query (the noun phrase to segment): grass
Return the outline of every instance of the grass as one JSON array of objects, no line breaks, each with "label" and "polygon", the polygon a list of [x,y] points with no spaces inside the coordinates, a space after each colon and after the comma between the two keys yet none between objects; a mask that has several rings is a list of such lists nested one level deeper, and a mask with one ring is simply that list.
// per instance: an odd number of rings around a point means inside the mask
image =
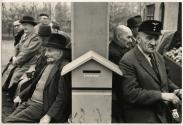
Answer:
[{"label": "grass", "polygon": [[[9,62],[9,59],[13,56],[14,52],[14,47],[13,45],[14,41],[12,40],[2,40],[1,43],[1,66],[2,70],[0,71],[4,71],[3,70],[8,62]],[[2,95],[2,113],[1,111],[2,115],[2,122],[4,122],[4,120],[13,110],[12,106],[13,104],[14,103],[10,102],[8,96],[4,93],[0,94]]]}]

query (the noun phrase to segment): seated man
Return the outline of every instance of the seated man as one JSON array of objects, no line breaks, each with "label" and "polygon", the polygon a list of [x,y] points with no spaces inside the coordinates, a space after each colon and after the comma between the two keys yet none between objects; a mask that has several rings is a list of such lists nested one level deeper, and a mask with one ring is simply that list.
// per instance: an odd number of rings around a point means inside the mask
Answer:
[{"label": "seated man", "polygon": [[36,67],[36,71],[34,75],[34,77],[31,84],[25,89],[14,99],[14,103],[22,103],[20,102],[25,101],[17,107],[15,111],[9,116],[7,117],[5,121],[7,122],[18,123],[34,123],[41,122],[39,123],[60,122],[66,122],[70,113],[70,103],[71,99],[70,88],[70,76],[69,74],[63,77],[60,74],[62,67],[68,63],[68,58],[71,58],[66,56],[69,52],[69,50],[65,48],[66,44],[66,39],[64,36],[57,34],[51,34],[51,35],[48,41],[45,45],[46,49],[45,55],[47,59],[47,63],[42,66]]},{"label": "seated man", "polygon": [[27,16],[23,16],[23,17],[20,21],[24,28],[24,33],[21,38],[19,43],[15,46],[15,51],[14,55],[12,59],[12,63],[13,67],[16,67],[13,71],[8,77],[3,84],[3,88],[2,86],[3,91],[8,91],[12,99],[14,96],[14,91],[21,77],[32,65],[36,64],[37,60],[40,56],[41,50],[41,40],[40,40],[38,35],[34,33],[34,27],[37,23],[35,22],[33,17]]}]

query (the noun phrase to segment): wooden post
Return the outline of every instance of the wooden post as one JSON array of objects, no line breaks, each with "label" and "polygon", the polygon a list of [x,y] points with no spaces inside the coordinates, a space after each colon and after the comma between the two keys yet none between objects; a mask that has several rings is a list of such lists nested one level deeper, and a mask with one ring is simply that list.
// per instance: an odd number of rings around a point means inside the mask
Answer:
[{"label": "wooden post", "polygon": [[[90,61],[84,64],[77,69],[72,72],[72,123],[111,123],[111,102],[112,90],[111,92],[112,86],[112,71],[98,63]],[[73,60],[79,57],[89,51],[92,50],[92,51],[88,53],[90,59],[94,56],[98,58],[94,53],[95,52],[108,59],[109,30],[109,14],[108,3],[104,2],[85,2],[81,3],[77,2],[78,3],[72,3],[72,19],[71,17],[72,22],[71,26],[72,46],[72,58]],[[86,55],[80,59],[84,62],[87,58]],[[107,87],[106,89],[106,83],[109,83]]]}]

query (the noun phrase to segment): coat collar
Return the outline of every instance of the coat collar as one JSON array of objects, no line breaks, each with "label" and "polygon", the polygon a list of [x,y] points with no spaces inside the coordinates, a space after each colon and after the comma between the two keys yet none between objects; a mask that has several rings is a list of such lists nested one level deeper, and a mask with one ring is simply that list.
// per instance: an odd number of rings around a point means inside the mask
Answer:
[{"label": "coat collar", "polygon": [[50,84],[50,80],[51,81],[53,77],[59,69],[59,63],[55,63],[54,66],[51,71],[48,77],[47,81],[45,85],[45,87]]},{"label": "coat collar", "polygon": [[141,51],[140,51],[138,47],[137,46],[134,48],[134,52],[137,58],[137,59],[142,67],[157,81],[159,84],[160,81],[155,73],[150,65],[148,61]]},{"label": "coat collar", "polygon": [[63,68],[63,66],[68,62],[66,60],[62,59],[56,62],[54,67],[52,69],[49,76],[47,81],[45,85],[45,87],[49,85],[51,82],[51,81],[54,77],[57,71],[58,71]]}]

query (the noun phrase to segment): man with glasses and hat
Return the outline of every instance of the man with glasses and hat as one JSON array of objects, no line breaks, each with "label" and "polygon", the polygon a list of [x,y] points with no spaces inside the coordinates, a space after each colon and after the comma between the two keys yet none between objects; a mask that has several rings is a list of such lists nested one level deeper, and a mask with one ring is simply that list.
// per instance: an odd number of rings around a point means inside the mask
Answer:
[{"label": "man with glasses and hat", "polygon": [[[3,90],[11,92],[16,88],[17,84],[21,77],[30,67],[36,63],[40,55],[40,50],[42,42],[41,41],[39,37],[34,31],[34,27],[37,23],[35,22],[33,17],[28,16],[24,16],[20,22],[23,26],[24,30],[24,33],[21,38],[19,43],[15,46],[15,54],[12,59],[12,63],[16,68],[13,73],[11,78],[8,78],[5,82],[3,86]],[[12,95],[13,97],[14,93]]]},{"label": "man with glasses and hat", "polygon": [[179,96],[181,96],[181,90],[174,84],[168,80],[166,69],[163,57],[158,53],[156,51],[156,47],[158,40],[159,36],[161,35],[162,23],[158,21],[154,20],[148,20],[143,22],[140,26],[138,32],[137,37],[138,45],[132,49],[124,55],[119,64],[120,69],[124,72],[123,80],[121,83],[121,96],[123,100],[123,105],[124,119],[126,123],[168,123],[172,122],[171,112],[170,107],[172,104],[177,106],[180,102]]},{"label": "man with glasses and hat", "polygon": [[13,22],[14,32],[15,34],[14,35],[15,43],[14,41],[14,46],[16,46],[19,42],[21,38],[21,37],[24,33],[23,27],[21,23],[20,24],[20,20],[17,20]]},{"label": "man with glasses and hat", "polygon": [[43,65],[36,68],[36,71],[33,77],[32,82],[29,86],[25,89],[15,98],[14,103],[21,103],[11,115],[7,117],[5,121],[7,122],[16,123],[39,123],[37,122],[44,123],[54,122],[58,123],[67,122],[67,120],[70,114],[71,106],[71,102],[70,77],[70,73],[65,76],[61,76],[60,74],[63,67],[65,65],[69,62],[70,58],[68,54],[70,50],[66,48],[65,49],[66,43],[66,39],[64,36],[57,34],[51,34],[51,35],[47,43],[43,45],[46,47],[45,57],[46,55],[46,63]]}]

